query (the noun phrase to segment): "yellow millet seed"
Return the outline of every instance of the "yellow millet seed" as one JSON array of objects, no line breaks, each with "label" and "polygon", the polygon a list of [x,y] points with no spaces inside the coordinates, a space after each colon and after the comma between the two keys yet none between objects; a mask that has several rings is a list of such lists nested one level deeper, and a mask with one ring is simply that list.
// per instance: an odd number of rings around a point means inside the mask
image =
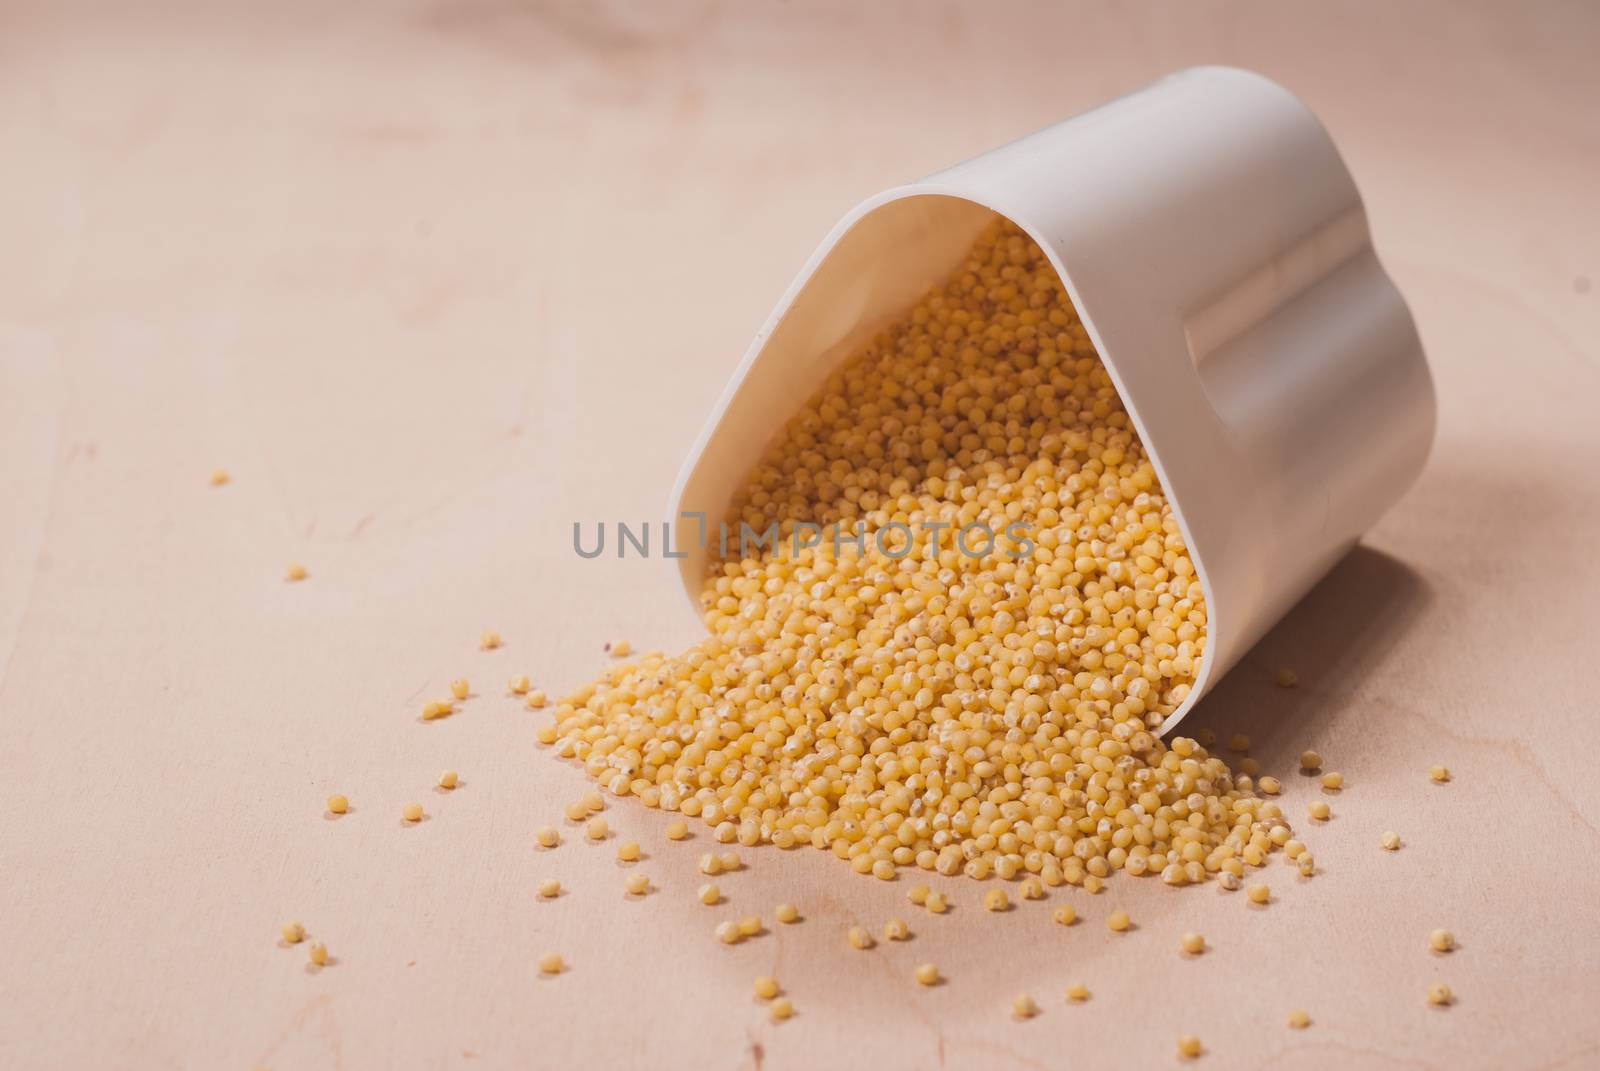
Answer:
[{"label": "yellow millet seed", "polygon": [[553,827],[547,825],[538,828],[535,835],[538,844],[545,848],[553,848],[559,845],[561,837],[558,831]]},{"label": "yellow millet seed", "polygon": [[763,927],[759,916],[751,915],[740,918],[737,922],[737,927],[741,936],[746,937],[755,936],[761,933]]},{"label": "yellow millet seed", "polygon": [[774,916],[779,923],[790,924],[797,922],[799,918],[799,911],[795,904],[789,903],[781,903],[775,908]]},{"label": "yellow millet seed", "polygon": [[1443,783],[1451,780],[1451,774],[1448,768],[1442,765],[1436,765],[1430,768],[1429,775],[1432,780],[1436,783]]},{"label": "yellow millet seed", "polygon": [[1085,1002],[1090,999],[1091,993],[1087,986],[1081,983],[1077,983],[1068,987],[1066,991],[1066,996],[1069,1001],[1076,1003],[1080,1003]]},{"label": "yellow millet seed", "polygon": [[606,805],[603,796],[597,791],[591,791],[584,796],[582,801],[586,809],[591,813],[600,811],[605,809]]},{"label": "yellow millet seed", "polygon": [[1449,985],[1439,982],[1434,982],[1429,985],[1427,992],[1427,998],[1429,1003],[1436,1006],[1447,1006],[1453,1003],[1454,997],[1453,992]]},{"label": "yellow millet seed", "polygon": [[1189,696],[1207,656],[1207,606],[1195,565],[1149,457],[1049,257],[1016,226],[997,219],[976,238],[958,268],[841,361],[782,427],[733,494],[700,591],[708,635],[680,655],[651,652],[612,667],[556,703],[553,748],[611,790],[736,833],[740,844],[812,845],[860,872],[892,877],[908,865],[946,875],[1042,875],[1047,859],[1064,881],[1094,890],[1135,857],[1152,873],[1176,862],[1205,879],[1207,862],[1265,819],[1263,803],[1236,781],[1226,763],[1187,737],[1164,742],[1158,728]]},{"label": "yellow millet seed", "polygon": [[538,689],[533,689],[528,691],[525,700],[525,706],[529,709],[542,709],[548,704],[548,697],[545,691]]},{"label": "yellow millet seed", "polygon": [[453,697],[458,700],[465,700],[468,696],[470,692],[470,686],[468,680],[464,678],[453,679],[450,685],[450,690]]},{"label": "yellow millet seed", "polygon": [[617,860],[624,862],[634,862],[640,858],[641,850],[639,843],[633,840],[622,841],[617,850]]},{"label": "yellow millet seed", "polygon": [[489,630],[485,630],[480,634],[479,641],[480,648],[484,650],[492,650],[501,646],[503,642],[501,635],[497,631]]},{"label": "yellow millet seed", "polygon": [[1248,886],[1247,893],[1249,900],[1256,904],[1267,904],[1271,898],[1270,888],[1264,884],[1256,883]]},{"label": "yellow millet seed", "polygon": [[1320,770],[1323,760],[1319,753],[1313,750],[1306,750],[1301,755],[1299,761],[1301,769],[1306,772],[1314,772]]},{"label": "yellow millet seed", "polygon": [[1127,911],[1118,910],[1111,913],[1107,919],[1108,928],[1113,932],[1121,933],[1127,931],[1132,923]]},{"label": "yellow millet seed", "polygon": [[622,640],[609,645],[609,652],[613,657],[622,658],[629,657],[632,653],[631,645],[628,641]]},{"label": "yellow millet seed", "polygon": [[991,912],[1002,912],[1008,910],[1011,906],[1010,899],[1004,889],[995,888],[987,891],[983,899],[984,907]]},{"label": "yellow millet seed", "polygon": [[720,887],[713,883],[705,883],[699,887],[697,895],[701,903],[710,906],[719,903],[721,899]]},{"label": "yellow millet seed", "polygon": [[729,920],[721,923],[716,927],[715,934],[722,943],[730,945],[739,943],[743,937],[736,921]]},{"label": "yellow millet seed", "polygon": [[710,877],[722,872],[722,863],[720,857],[714,853],[704,853],[698,861],[699,870]]},{"label": "yellow millet seed", "polygon": [[318,942],[313,942],[309,948],[309,959],[311,963],[319,967],[327,965],[329,958],[328,948],[325,944]]},{"label": "yellow millet seed", "polygon": [[1401,846],[1402,842],[1400,836],[1394,832],[1390,831],[1382,834],[1380,842],[1382,847],[1387,850],[1392,851],[1398,850]]},{"label": "yellow millet seed", "polygon": [[883,933],[885,939],[892,941],[904,941],[910,938],[909,926],[902,919],[892,918],[885,923]]},{"label": "yellow millet seed", "polygon": [[1262,794],[1269,795],[1278,795],[1282,789],[1281,782],[1276,777],[1268,776],[1262,776],[1257,783],[1257,787]]},{"label": "yellow millet seed", "polygon": [[638,896],[646,894],[650,887],[650,880],[647,875],[640,873],[628,874],[625,880],[625,889],[628,894]]},{"label": "yellow millet seed", "polygon": [[789,1019],[794,1014],[794,1008],[790,999],[785,997],[779,997],[770,1004],[770,1018],[775,1021],[781,1021]]},{"label": "yellow millet seed", "polygon": [[1186,932],[1180,937],[1180,946],[1183,952],[1192,956],[1201,955],[1206,949],[1206,943],[1204,937],[1198,933]]},{"label": "yellow millet seed", "polygon": [[334,814],[344,814],[348,812],[349,806],[349,802],[346,796],[337,794],[328,797],[326,804],[327,811]]},{"label": "yellow millet seed", "polygon": [[907,899],[912,903],[920,906],[924,904],[931,890],[926,884],[914,885],[907,893]]},{"label": "yellow millet seed", "polygon": [[1452,951],[1455,947],[1455,940],[1453,934],[1449,931],[1441,929],[1436,929],[1429,935],[1429,945],[1432,950],[1441,953]]},{"label": "yellow millet seed", "polygon": [[1019,895],[1022,899],[1035,900],[1041,899],[1045,896],[1043,883],[1038,877],[1029,877],[1022,880],[1018,888]]},{"label": "yellow millet seed", "polygon": [[594,817],[588,821],[585,829],[586,835],[590,840],[597,841],[605,840],[609,833],[609,826],[607,820],[603,817]]},{"label": "yellow millet seed", "polygon": [[417,803],[408,803],[403,807],[402,814],[403,819],[408,822],[413,823],[419,822],[424,816],[424,810],[421,804]]},{"label": "yellow millet seed", "polygon": [[1052,916],[1055,922],[1064,926],[1073,925],[1077,920],[1077,913],[1071,904],[1065,904],[1058,907],[1053,911]]},{"label": "yellow millet seed", "polygon": [[1177,1048],[1180,1056],[1187,1059],[1198,1058],[1202,1053],[1202,1045],[1198,1037],[1191,1035],[1181,1035],[1177,1042]]},{"label": "yellow millet seed", "polygon": [[425,704],[422,713],[424,720],[433,720],[448,716],[454,712],[454,707],[452,701],[436,700]]},{"label": "yellow millet seed", "polygon": [[925,986],[932,986],[940,982],[940,973],[937,967],[931,963],[924,963],[916,967],[914,971],[914,977],[918,984]]},{"label": "yellow millet seed", "polygon": [[1288,1025],[1294,1029],[1305,1029],[1310,1025],[1311,1021],[1309,1014],[1305,1011],[1300,1009],[1295,1009],[1290,1012],[1288,1018]]},{"label": "yellow millet seed", "polygon": [[568,805],[565,810],[565,816],[569,821],[576,822],[581,822],[586,821],[590,813],[587,807],[581,800]]},{"label": "yellow millet seed", "polygon": [[525,675],[516,675],[511,678],[508,684],[508,689],[510,693],[518,695],[525,695],[529,690],[531,685],[530,678]]},{"label": "yellow millet seed", "polygon": [[941,891],[930,891],[924,903],[924,907],[930,912],[936,914],[945,913],[948,909],[948,897]]},{"label": "yellow millet seed", "polygon": [[222,486],[228,483],[230,479],[230,475],[225,469],[216,469],[210,474],[209,481],[212,486]]},{"label": "yellow millet seed", "polygon": [[284,925],[281,930],[281,935],[284,941],[291,944],[297,944],[305,938],[306,932],[302,924],[298,922],[291,922]]},{"label": "yellow millet seed", "polygon": [[546,975],[555,975],[561,973],[565,966],[563,957],[558,953],[548,953],[539,960],[538,965],[540,972]]},{"label": "yellow millet seed", "polygon": [[1308,806],[1308,813],[1311,818],[1318,821],[1325,821],[1329,819],[1331,815],[1331,810],[1327,802],[1320,800],[1314,800]]},{"label": "yellow millet seed", "polygon": [[438,778],[438,786],[447,790],[452,790],[456,788],[459,782],[458,773],[454,770],[446,770],[441,772]]},{"label": "yellow millet seed", "polygon": [[780,987],[776,979],[770,976],[762,976],[755,979],[754,988],[755,995],[762,1000],[772,1000],[779,995]]},{"label": "yellow millet seed", "polygon": [[1322,785],[1325,790],[1334,791],[1342,790],[1344,786],[1344,779],[1342,773],[1331,771],[1324,774],[1321,780]]},{"label": "yellow millet seed", "polygon": [[1037,1004],[1032,997],[1026,994],[1018,994],[1012,1002],[1012,1016],[1020,1020],[1031,1018],[1039,1013]]},{"label": "yellow millet seed", "polygon": [[307,578],[308,572],[305,566],[298,562],[292,562],[285,568],[285,579],[290,582],[297,582],[302,581]]},{"label": "yellow millet seed", "polygon": [[872,936],[864,927],[854,926],[848,930],[847,937],[851,946],[859,950],[870,949],[874,943]]},{"label": "yellow millet seed", "polygon": [[689,834],[688,823],[681,819],[675,819],[668,823],[665,829],[665,836],[672,841],[680,841],[686,839]]},{"label": "yellow millet seed", "polygon": [[540,882],[538,890],[540,896],[547,899],[559,896],[561,889],[561,885],[559,881],[555,879],[545,879]]}]

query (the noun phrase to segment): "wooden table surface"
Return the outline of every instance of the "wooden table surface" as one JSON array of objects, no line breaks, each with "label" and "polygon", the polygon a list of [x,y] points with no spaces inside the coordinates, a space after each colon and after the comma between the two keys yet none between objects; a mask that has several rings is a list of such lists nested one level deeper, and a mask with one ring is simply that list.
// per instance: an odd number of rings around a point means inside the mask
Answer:
[{"label": "wooden table surface", "polygon": [[[1600,1066],[1600,795],[1594,647],[1600,594],[1599,93],[1594,5],[1180,3],[1169,7],[783,3],[537,4],[492,0],[158,6],[5,1],[0,14],[0,1067],[21,1068],[1087,1068],[1173,1065],[1178,1034],[1200,1035],[1209,1067],[1578,1068]],[[606,666],[605,642],[678,648],[698,633],[670,562],[577,559],[571,523],[655,517],[708,407],[771,305],[832,222],[856,201],[1200,61],[1253,66],[1299,92],[1326,121],[1366,195],[1379,249],[1414,311],[1439,388],[1439,438],[1420,484],[1206,701],[1187,727],[1248,733],[1269,772],[1314,746],[1348,779],[1329,826],[1306,831],[1323,873],[1307,883],[1275,864],[1266,911],[1219,891],[1116,878],[1099,898],[1066,889],[998,918],[978,910],[979,885],[941,878],[957,907],[935,918],[820,852],[752,849],[719,909],[695,901],[705,837],[669,846],[662,815],[619,801],[610,824],[643,842],[656,894],[629,902],[610,845],[536,850],[531,833],[587,787],[581,772],[534,745],[536,717],[502,692],[514,672],[559,693]],[[910,943],[853,952],[843,931],[897,914],[912,923]],[[419,704],[464,674],[479,694],[443,722],[419,723]],[[754,976],[772,972],[799,1012],[775,1026],[750,994]],[[756,912],[772,932],[729,949],[711,937],[722,917]],[[322,971],[276,936],[295,917],[333,951]],[[1212,950],[1189,962],[1176,949],[1182,930],[1204,932]],[[1287,775],[1286,811],[1303,816],[1310,782]],[[949,982],[922,992],[909,977],[929,960]],[[1007,1014],[1020,990],[1044,1007],[1026,1024]],[[1435,978],[1460,996],[1448,1011],[1424,1003]],[[533,963],[555,949],[571,970],[542,980]],[[1120,905],[1138,928],[1118,938],[1102,920]],[[1455,954],[1428,952],[1434,927],[1459,936]],[[532,891],[548,875],[571,890],[551,904]],[[800,904],[800,924],[772,926],[773,905]],[[1085,916],[1072,930],[1048,920],[1061,901]],[[1271,687],[1278,665],[1298,667],[1298,691]],[[446,766],[462,773],[454,794],[430,787]],[[337,821],[322,812],[335,790],[354,805]],[[1061,997],[1078,980],[1095,993],[1081,1008]],[[399,821],[407,800],[427,805],[419,827]]]}]

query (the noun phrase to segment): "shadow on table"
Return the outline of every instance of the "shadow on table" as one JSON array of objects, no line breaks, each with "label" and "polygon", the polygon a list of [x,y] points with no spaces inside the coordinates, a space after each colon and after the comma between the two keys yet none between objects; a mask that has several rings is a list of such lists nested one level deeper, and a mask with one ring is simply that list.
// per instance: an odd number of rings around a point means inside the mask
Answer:
[{"label": "shadow on table", "polygon": [[[1312,727],[1323,741],[1355,712],[1351,700],[1362,684],[1389,657],[1401,635],[1410,628],[1433,597],[1426,580],[1406,563],[1369,547],[1357,546],[1244,657],[1174,732],[1191,737],[1207,727],[1217,733],[1216,752],[1223,753],[1230,736],[1241,732],[1251,739],[1251,753],[1267,771],[1286,776],[1295,772],[1298,755],[1307,747]],[[1279,668],[1291,667],[1298,676],[1298,686],[1287,690],[1274,684]]]}]

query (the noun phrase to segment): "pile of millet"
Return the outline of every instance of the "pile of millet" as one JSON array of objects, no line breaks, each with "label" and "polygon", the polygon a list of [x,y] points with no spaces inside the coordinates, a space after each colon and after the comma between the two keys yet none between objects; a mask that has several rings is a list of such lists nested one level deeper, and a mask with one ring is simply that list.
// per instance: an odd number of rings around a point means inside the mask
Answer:
[{"label": "pile of millet", "polygon": [[1084,886],[1093,891],[1116,869],[1184,885],[1227,873],[1233,882],[1289,839],[1280,810],[1192,738],[1160,739],[1159,726],[1187,697],[1206,651],[1206,604],[1183,538],[1154,470],[1057,274],[1040,248],[1010,222],[997,219],[975,241],[961,267],[899,319],[852,354],[780,432],[728,509],[729,531],[779,529],[782,538],[712,563],[702,596],[710,636],[679,656],[650,653],[560,701],[539,737],[614,793],[705,821],[721,842],[819,847],[886,881],[903,867]]}]

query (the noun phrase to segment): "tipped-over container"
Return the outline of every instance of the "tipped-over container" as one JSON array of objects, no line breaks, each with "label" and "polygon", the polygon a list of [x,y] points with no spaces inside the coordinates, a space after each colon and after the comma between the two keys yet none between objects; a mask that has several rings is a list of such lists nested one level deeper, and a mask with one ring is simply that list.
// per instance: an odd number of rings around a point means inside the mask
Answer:
[{"label": "tipped-over container", "polygon": [[1122,98],[921,180],[873,195],[845,216],[811,256],[737,367],[682,469],[670,507],[683,582],[697,608],[715,538],[705,539],[764,450],[843,358],[957,268],[979,231],[999,214],[1037,241],[1054,264],[1146,448],[1189,547],[1208,607],[1207,645],[1193,689],[1161,728],[1171,729],[1276,621],[1340,559],[1416,479],[1432,444],[1436,412],[1431,380],[1411,315],[1374,253],[1361,196],[1329,136],[1309,109],[1284,88],[1250,71],[1211,67],[1181,71]]}]

